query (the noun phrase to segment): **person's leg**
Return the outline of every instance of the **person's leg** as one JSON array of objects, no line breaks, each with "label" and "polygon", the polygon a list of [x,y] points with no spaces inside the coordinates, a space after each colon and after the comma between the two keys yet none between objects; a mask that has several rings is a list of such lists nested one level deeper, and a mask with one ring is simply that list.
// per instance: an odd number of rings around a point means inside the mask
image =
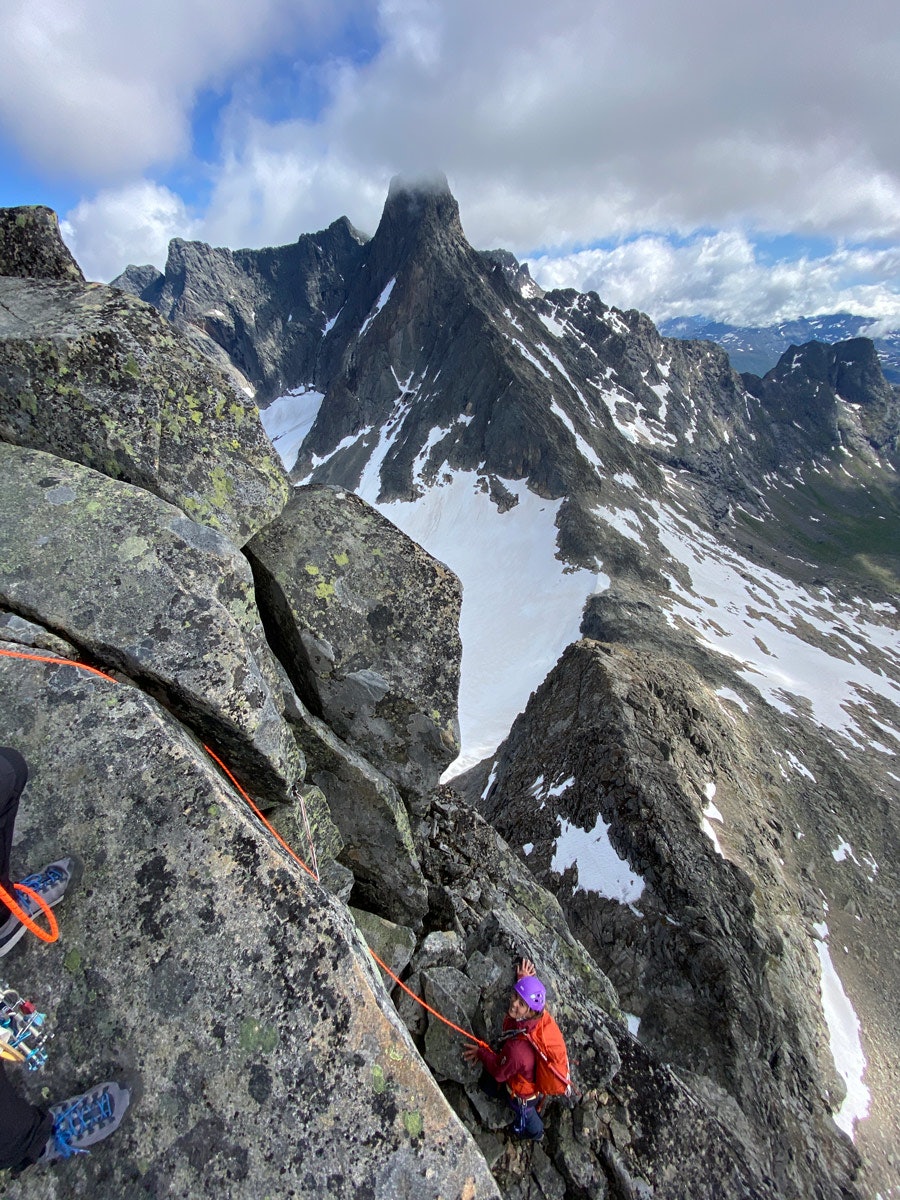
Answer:
[{"label": "person's leg", "polygon": [[0,747],[0,883],[7,891],[11,891],[10,866],[11,853],[15,821],[20,797],[28,778],[28,769],[24,757],[12,747]]},{"label": "person's leg", "polygon": [[33,1106],[21,1097],[7,1077],[3,1063],[0,1059],[0,1168],[20,1170],[36,1161],[45,1147],[53,1127],[53,1118],[47,1109]]},{"label": "person's leg", "polygon": [[523,1103],[510,1096],[510,1106],[515,1114],[515,1120],[513,1126],[513,1131],[517,1136],[527,1140],[538,1141],[543,1137],[544,1127],[543,1122],[537,1108],[537,1102]]}]

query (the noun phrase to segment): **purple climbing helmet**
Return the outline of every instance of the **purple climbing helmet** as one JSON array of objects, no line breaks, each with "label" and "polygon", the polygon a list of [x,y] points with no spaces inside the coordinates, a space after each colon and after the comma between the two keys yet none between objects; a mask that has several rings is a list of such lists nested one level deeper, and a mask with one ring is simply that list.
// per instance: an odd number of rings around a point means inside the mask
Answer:
[{"label": "purple climbing helmet", "polygon": [[546,990],[544,984],[535,976],[523,976],[514,984],[514,991],[534,1011],[543,1011],[546,1001]]}]

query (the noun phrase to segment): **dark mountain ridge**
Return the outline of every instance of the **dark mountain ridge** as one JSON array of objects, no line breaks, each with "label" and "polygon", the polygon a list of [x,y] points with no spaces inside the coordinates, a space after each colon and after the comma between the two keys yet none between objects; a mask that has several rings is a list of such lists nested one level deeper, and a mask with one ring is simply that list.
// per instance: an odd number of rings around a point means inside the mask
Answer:
[{"label": "dark mountain ridge", "polygon": [[[646,315],[609,309],[596,294],[522,288],[518,264],[504,252],[477,253],[467,243],[446,180],[424,189],[394,181],[375,237],[365,241],[344,218],[286,248],[234,252],[174,241],[165,276],[146,284],[145,268],[129,268],[113,284],[137,293],[239,371],[262,407],[293,389],[312,389],[324,397],[293,470],[296,477],[357,487],[368,463],[377,463],[379,499],[412,498],[443,469],[476,471],[495,495],[497,479],[522,478],[539,495],[565,499],[559,519],[559,552],[573,564],[592,565],[599,549],[590,516],[600,484],[615,499],[618,476],[632,476],[647,497],[661,495],[660,468],[678,472],[713,521],[728,523],[745,552],[764,553],[786,570],[791,558],[808,558],[808,546],[788,539],[790,520],[771,538],[770,507],[783,508],[784,486],[816,474],[827,505],[840,503],[848,470],[863,492],[873,491],[894,522],[898,521],[898,388],[886,381],[866,338],[829,352],[832,370],[812,347],[786,354],[762,381],[733,371],[725,353],[708,342],[663,338]],[[856,576],[900,567],[886,537],[872,545],[866,563],[849,563]],[[853,520],[866,526],[864,504]]]},{"label": "dark mountain ridge", "polygon": [[[452,497],[466,496],[446,554],[465,542],[490,506],[496,541],[472,571],[487,576],[505,555],[516,508],[531,495],[545,499],[555,525],[557,559],[550,583],[521,574],[498,601],[511,623],[531,605],[536,629],[558,578],[590,572],[580,643],[567,649],[498,750],[459,782],[561,904],[580,941],[617,981],[655,1054],[674,1065],[692,1094],[723,1113],[744,1158],[783,1197],[873,1195],[852,1145],[833,1121],[854,1081],[838,1070],[822,994],[828,944],[860,1014],[873,1097],[870,1119],[852,1118],[872,1179],[888,1180],[900,1056],[887,1001],[899,984],[889,931],[900,913],[892,873],[900,829],[892,767],[900,696],[897,593],[900,576],[900,390],[885,379],[871,341],[791,346],[764,376],[738,375],[718,345],[664,337],[644,314],[610,308],[596,294],[534,289],[511,256],[469,247],[449,188],[394,183],[375,237],[358,245],[353,270],[305,320],[304,373],[284,374],[275,334],[292,310],[287,295],[259,328],[259,362],[242,355],[266,421],[294,388],[322,399],[291,468],[294,480],[357,490],[393,518],[424,512],[423,530],[438,526]],[[606,851],[645,881],[646,909],[604,892],[594,859]],[[208,305],[254,308],[237,277],[231,296],[197,284]],[[717,852],[709,834],[712,795],[720,795],[727,828]],[[325,292],[301,272],[295,283],[308,298]],[[203,315],[187,304],[175,321],[190,325]],[[464,578],[464,608],[476,578]],[[192,270],[206,270],[199,247]]]},{"label": "dark mountain ridge", "polygon": [[873,319],[847,313],[837,313],[810,318],[801,317],[769,326],[737,326],[722,322],[709,320],[701,315],[665,319],[659,323],[660,330],[667,336],[696,340],[711,340],[726,350],[735,369],[742,373],[766,374],[790,346],[816,341],[832,344],[863,336],[872,336],[886,379],[895,384],[900,383],[900,330],[893,330],[874,337],[870,332],[873,326]]}]

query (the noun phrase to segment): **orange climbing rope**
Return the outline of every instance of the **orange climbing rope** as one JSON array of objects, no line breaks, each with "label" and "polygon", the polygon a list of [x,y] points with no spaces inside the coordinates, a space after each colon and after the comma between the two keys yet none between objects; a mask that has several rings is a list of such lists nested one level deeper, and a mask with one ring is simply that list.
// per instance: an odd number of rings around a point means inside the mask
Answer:
[{"label": "orange climbing rope", "polygon": [[262,823],[291,857],[295,861],[318,883],[320,878],[302,859],[268,821],[241,785],[220,758],[212,751],[210,747],[204,744],[203,748],[222,770],[242,796],[255,814]]},{"label": "orange climbing rope", "polygon": [[408,995],[430,1013],[459,1034],[478,1045],[486,1049],[490,1049],[489,1045],[471,1033],[450,1021],[415,993],[392,972],[373,950],[369,948],[371,955],[380,968]]},{"label": "orange climbing rope", "polygon": [[50,907],[38,893],[22,883],[13,883],[14,890],[23,893],[32,899],[42,911],[47,920],[49,930],[45,931],[32,919],[5,888],[0,885],[0,900],[25,927],[42,941],[52,943],[58,939],[58,925]]},{"label": "orange climbing rope", "polygon": [[[48,934],[28,916],[17,902],[0,885],[0,900],[42,941],[52,942],[58,939],[58,926],[52,911],[42,897],[23,885],[15,884],[15,888],[33,898],[46,916],[50,930]],[[273,827],[219,756],[207,745],[203,743],[203,749],[224,773],[260,821],[289,855],[296,862],[318,883],[320,878]],[[417,995],[390,970],[370,947],[370,954],[381,969],[411,998],[448,1027],[479,1046],[490,1049],[486,1043],[448,1019]],[[117,679],[87,664],[63,658],[18,652],[0,648],[0,655],[56,665],[71,666],[91,673],[114,684],[120,683]],[[304,806],[303,814],[312,852],[316,855]]]},{"label": "orange climbing rope", "polygon": [[92,673],[112,683],[119,683],[115,678],[87,664],[67,659],[12,651],[0,648],[0,654],[9,657],[73,667]]},{"label": "orange climbing rope", "polygon": [[[204,750],[215,761],[248,804],[259,819],[291,856],[296,861],[318,882],[318,877],[274,829],[251,799],[249,795],[222,761],[208,746],[204,745]],[[0,649],[0,655],[55,665],[70,666],[93,674],[118,686],[119,681],[112,676],[85,663],[53,656],[41,655]],[[55,936],[49,939],[29,918],[25,917],[13,898],[4,893],[0,897],[33,933],[45,940],[55,940]],[[55,922],[48,908],[46,912],[52,929],[55,929]],[[45,908],[43,901],[39,901],[41,908]]]}]

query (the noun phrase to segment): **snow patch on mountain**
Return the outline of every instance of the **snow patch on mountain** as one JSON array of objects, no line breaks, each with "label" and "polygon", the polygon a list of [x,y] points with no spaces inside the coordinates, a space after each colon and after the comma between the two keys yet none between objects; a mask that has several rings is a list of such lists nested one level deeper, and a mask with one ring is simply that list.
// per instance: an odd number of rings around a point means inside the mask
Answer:
[{"label": "snow patch on mountain", "polygon": [[375,305],[373,310],[366,319],[360,329],[359,336],[360,341],[365,336],[372,323],[386,304],[389,299],[395,284],[397,278],[392,278],[385,287],[379,297]]},{"label": "snow patch on mountain", "polygon": [[586,461],[598,470],[602,468],[603,464],[594,450],[584,438],[578,432],[569,416],[562,410],[555,400],[551,398],[551,410],[554,414],[571,434],[575,441],[579,451]]},{"label": "snow patch on mountain", "polygon": [[316,419],[324,397],[323,393],[301,387],[275,399],[268,407],[260,411],[260,418],[266,433],[278,452],[287,470],[293,468],[301,443]]},{"label": "snow patch on mountain", "polygon": [[644,881],[616,851],[609,838],[609,826],[599,814],[592,830],[586,831],[560,817],[560,833],[557,838],[551,869],[560,874],[574,865],[578,871],[578,883],[576,891],[592,892],[623,904],[633,904],[642,896],[645,886]]},{"label": "snow patch on mountain", "polygon": [[[871,697],[880,697],[896,709],[900,706],[900,647],[895,629],[861,598],[852,606],[838,602],[826,587],[816,594],[740,556],[672,507],[655,502],[658,539],[675,561],[688,569],[691,586],[685,586],[674,573],[668,576],[673,598],[667,617],[671,625],[688,624],[706,644],[743,664],[740,674],[757,688],[776,709],[790,713],[803,708],[819,724],[840,733],[860,748],[869,747],[888,754],[897,750],[873,741],[859,721],[876,717]],[[882,725],[889,737],[900,744],[900,728]]]},{"label": "snow patch on mountain", "polygon": [[867,1065],[861,1042],[861,1026],[832,961],[827,942],[828,926],[824,923],[814,923],[816,949],[819,957],[821,972],[820,987],[824,1014],[830,1037],[830,1046],[836,1069],[844,1080],[846,1087],[846,1095],[839,1111],[834,1116],[835,1123],[852,1139],[856,1122],[868,1116],[871,1094],[863,1081]]},{"label": "snow patch on mountain", "polygon": [[519,499],[517,504],[501,514],[473,472],[447,470],[449,480],[428,488],[419,500],[378,503],[377,473],[367,467],[358,493],[459,576],[464,587],[460,629],[463,647],[460,696],[461,755],[447,771],[447,778],[462,772],[491,754],[508,732],[513,721],[569,643],[578,638],[583,605],[590,593],[607,589],[610,581],[601,571],[567,570],[556,556],[556,519],[561,502],[539,498],[520,480],[502,480],[505,487]]}]

